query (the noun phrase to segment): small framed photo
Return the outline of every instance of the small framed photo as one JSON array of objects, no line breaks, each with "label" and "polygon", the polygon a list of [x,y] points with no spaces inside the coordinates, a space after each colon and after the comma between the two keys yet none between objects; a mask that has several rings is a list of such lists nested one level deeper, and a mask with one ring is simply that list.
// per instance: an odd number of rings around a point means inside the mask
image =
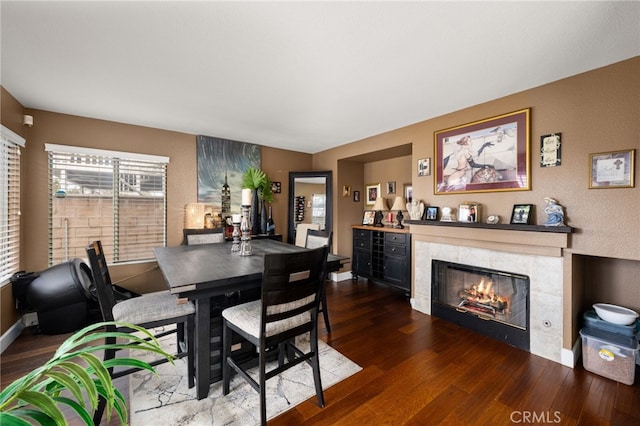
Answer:
[{"label": "small framed photo", "polygon": [[602,188],[631,188],[635,186],[634,169],[635,162],[634,161],[635,149],[630,150],[606,152],[590,154],[590,178],[589,189]]},{"label": "small framed photo", "polygon": [[360,202],[360,191],[353,191],[353,201],[356,202]]},{"label": "small framed photo", "polygon": [[367,184],[365,188],[366,192],[366,205],[374,205],[377,198],[382,195],[381,192],[381,185],[380,183],[376,183],[374,184]]},{"label": "small framed photo", "polygon": [[467,203],[460,204],[458,208],[458,221],[460,222],[477,223],[479,220],[479,204],[470,202],[465,202]]},{"label": "small framed photo", "polygon": [[363,214],[362,226],[363,225],[374,225],[375,211],[371,210],[365,210]]},{"label": "small framed photo", "polygon": [[532,204],[516,204],[513,208],[510,223],[513,224],[530,224],[532,214],[533,206]]},{"label": "small framed photo", "polygon": [[419,159],[418,162],[418,176],[427,176],[431,175],[431,158],[425,158],[423,159]]},{"label": "small framed photo", "polygon": [[272,192],[277,194],[281,193],[281,182],[272,182],[271,185]]},{"label": "small framed photo", "polygon": [[351,187],[347,185],[343,185],[342,191],[342,195],[343,197],[347,197],[351,196]]},{"label": "small framed photo", "polygon": [[427,206],[424,215],[424,220],[429,221],[437,221],[438,219],[439,207],[433,206]]},{"label": "small framed photo", "polygon": [[546,167],[561,166],[561,133],[555,133],[541,136],[540,157],[540,167]]},{"label": "small framed photo", "polygon": [[387,182],[387,194],[395,194],[396,190],[396,182],[394,181],[389,181],[391,182]]},{"label": "small framed photo", "polygon": [[403,186],[404,192],[404,196],[407,203],[411,203],[413,199],[413,194],[412,185],[410,184],[404,184]]}]

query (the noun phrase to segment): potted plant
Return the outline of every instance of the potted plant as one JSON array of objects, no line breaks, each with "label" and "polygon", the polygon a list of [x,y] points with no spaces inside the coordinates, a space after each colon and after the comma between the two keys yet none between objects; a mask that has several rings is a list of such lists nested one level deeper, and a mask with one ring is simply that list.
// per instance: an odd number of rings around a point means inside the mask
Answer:
[{"label": "potted plant", "polygon": [[242,187],[253,190],[253,196],[250,221],[252,229],[252,233],[256,234],[261,233],[266,233],[267,221],[266,207],[265,203],[273,203],[273,194],[270,180],[266,173],[260,169],[253,167],[249,167],[242,176]]},{"label": "potted plant", "polygon": [[[156,339],[148,330],[132,324],[109,322],[102,322],[87,326],[66,339],[48,362],[7,386],[0,394],[0,422],[3,426],[30,425],[32,421],[45,425],[67,425],[66,419],[59,406],[69,406],[88,426],[93,424],[92,414],[97,409],[100,396],[106,400],[107,421],[115,409],[122,423],[126,425],[128,416],[124,397],[114,386],[108,369],[122,366],[139,368],[155,372],[154,368],[146,362],[131,358],[116,358],[103,361],[93,352],[101,352],[107,349],[133,349],[161,354],[173,363],[173,356],[163,350]],[[105,331],[105,326],[128,327],[142,336],[124,332],[113,332]],[[117,337],[118,343],[106,345],[106,337]]]}]

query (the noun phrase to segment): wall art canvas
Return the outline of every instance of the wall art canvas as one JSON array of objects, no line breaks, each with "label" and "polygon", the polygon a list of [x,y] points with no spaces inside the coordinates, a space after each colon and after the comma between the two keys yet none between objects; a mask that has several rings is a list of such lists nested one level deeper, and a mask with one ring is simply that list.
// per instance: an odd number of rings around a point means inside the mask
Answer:
[{"label": "wall art canvas", "polygon": [[261,147],[258,145],[213,137],[198,135],[197,140],[198,198],[198,202],[210,204],[216,209],[221,210],[221,195],[226,176],[231,195],[231,212],[240,213],[242,181],[242,174],[250,167],[261,168]]},{"label": "wall art canvas", "polygon": [[436,194],[530,190],[530,108],[435,132],[435,177],[434,181]]}]

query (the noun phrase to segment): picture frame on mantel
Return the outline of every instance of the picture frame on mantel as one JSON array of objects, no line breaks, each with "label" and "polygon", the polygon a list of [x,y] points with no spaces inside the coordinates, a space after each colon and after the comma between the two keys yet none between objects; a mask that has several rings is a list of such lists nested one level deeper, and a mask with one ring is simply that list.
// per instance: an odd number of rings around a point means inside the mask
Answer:
[{"label": "picture frame on mantel", "polygon": [[531,219],[533,211],[533,204],[516,204],[513,208],[511,217],[510,224],[527,225],[531,223]]},{"label": "picture frame on mantel", "polygon": [[518,191],[531,190],[530,167],[530,107],[513,112],[434,132],[434,171],[435,175],[434,184],[436,194],[452,194],[480,192]]}]

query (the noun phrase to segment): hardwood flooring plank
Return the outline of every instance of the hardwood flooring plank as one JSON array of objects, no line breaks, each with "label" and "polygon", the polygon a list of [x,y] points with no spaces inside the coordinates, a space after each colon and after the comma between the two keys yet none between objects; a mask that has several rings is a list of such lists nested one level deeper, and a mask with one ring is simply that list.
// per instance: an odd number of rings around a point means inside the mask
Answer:
[{"label": "hardwood flooring plank", "polygon": [[[526,424],[521,415],[552,416],[559,411],[562,426],[640,425],[640,381],[637,374],[634,386],[620,384],[584,370],[579,362],[574,370],[445,321],[413,310],[403,292],[360,279],[355,284],[350,280],[327,285],[327,305],[333,333],[328,335],[320,318],[320,338],[361,366],[363,370],[326,390],[325,395],[326,407],[321,409],[317,406],[315,396],[270,421],[270,425],[332,425],[377,426],[382,424],[399,425],[493,425]],[[46,336],[25,331],[0,357],[0,382],[2,387],[44,363],[68,335]],[[118,385],[128,397],[128,378],[124,377]],[[107,426],[119,424],[114,418]],[[81,424],[73,419],[70,426]]]}]

